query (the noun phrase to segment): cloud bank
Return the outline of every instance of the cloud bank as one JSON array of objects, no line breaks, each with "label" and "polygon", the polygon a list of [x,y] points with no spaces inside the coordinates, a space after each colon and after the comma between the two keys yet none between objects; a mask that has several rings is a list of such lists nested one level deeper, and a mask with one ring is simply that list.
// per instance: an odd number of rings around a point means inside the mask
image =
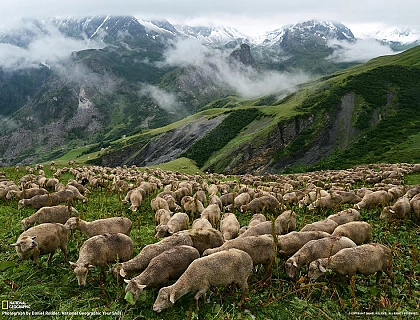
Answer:
[{"label": "cloud bank", "polygon": [[182,67],[193,66],[221,85],[227,86],[236,92],[240,96],[246,98],[254,98],[260,96],[282,91],[290,92],[295,90],[296,85],[309,80],[309,76],[303,73],[292,74],[283,72],[269,71],[259,71],[254,68],[245,66],[228,58],[231,51],[215,50],[207,47],[198,41],[193,39],[186,39],[176,42],[174,46],[165,53],[165,59],[162,65]]}]

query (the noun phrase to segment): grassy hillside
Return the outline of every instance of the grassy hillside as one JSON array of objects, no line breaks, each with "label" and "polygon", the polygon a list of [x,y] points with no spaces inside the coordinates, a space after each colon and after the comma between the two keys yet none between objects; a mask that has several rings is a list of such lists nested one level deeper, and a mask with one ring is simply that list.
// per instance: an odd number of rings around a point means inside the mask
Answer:
[{"label": "grassy hillside", "polygon": [[[418,316],[420,296],[420,257],[419,226],[409,219],[404,221],[379,219],[381,208],[361,210],[362,220],[369,222],[373,227],[372,241],[388,245],[393,251],[393,263],[397,286],[393,288],[385,275],[379,285],[375,285],[375,276],[358,276],[352,280],[348,279],[341,281],[329,274],[313,282],[308,281],[304,268],[296,279],[289,279],[284,272],[284,260],[277,256],[273,269],[272,284],[261,284],[263,272],[261,267],[255,269],[249,281],[250,288],[248,296],[243,307],[237,307],[241,294],[235,286],[224,288],[212,288],[207,294],[207,303],[200,302],[200,309],[196,311],[192,294],[187,294],[176,302],[174,306],[158,314],[152,311],[152,306],[158,292],[156,288],[145,290],[134,306],[125,300],[125,283],[108,272],[103,278],[97,268],[92,269],[88,276],[86,287],[79,287],[75,275],[69,265],[65,264],[60,251],[55,254],[50,265],[46,263],[46,256],[42,256],[38,267],[33,266],[31,261],[19,261],[14,248],[10,246],[17,238],[21,232],[20,220],[36,211],[30,208],[17,210],[17,200],[0,200],[0,222],[3,226],[0,231],[0,297],[2,301],[17,301],[30,306],[28,310],[6,310],[11,311],[27,311],[44,319],[84,319],[92,317],[100,319],[280,319],[341,319],[358,318],[358,315],[375,314],[374,318],[389,319],[396,313],[398,320]],[[125,216],[133,222],[132,236],[136,255],[146,245],[157,241],[154,237],[154,214],[150,206],[150,201],[156,193],[147,196],[138,212],[132,212],[121,202],[125,194],[110,190],[91,188],[86,204],[74,203],[82,218],[89,221],[114,216]],[[292,206],[298,215],[298,230],[308,223],[320,220],[349,206],[345,204],[332,209],[322,209],[312,212],[297,206]],[[79,248],[87,237],[77,231],[69,240],[69,261],[77,261]],[[13,168],[2,168],[9,179],[17,182],[26,172],[22,169],[17,171]],[[235,212],[241,225],[247,225],[252,214]],[[405,183],[418,183],[420,179],[418,174],[405,176]],[[365,182],[347,186],[352,189],[373,186]],[[64,183],[75,176],[65,173],[60,176],[60,181]],[[275,183],[277,176],[267,176],[263,183]],[[216,176],[201,175],[201,179],[212,183]],[[296,174],[296,190],[305,186]],[[53,172],[45,166],[46,177],[52,177]],[[17,319],[4,313],[2,319]],[[239,181],[240,177],[232,176],[228,178]],[[319,180],[320,185],[331,181]],[[25,319],[33,316],[18,316]],[[371,167],[379,172],[379,168]],[[269,219],[275,217],[267,215]]]}]

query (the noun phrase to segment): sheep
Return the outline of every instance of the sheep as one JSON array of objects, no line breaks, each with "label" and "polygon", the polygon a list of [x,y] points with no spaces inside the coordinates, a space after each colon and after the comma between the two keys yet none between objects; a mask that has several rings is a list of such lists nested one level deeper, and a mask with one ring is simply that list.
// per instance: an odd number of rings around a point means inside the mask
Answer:
[{"label": "sheep", "polygon": [[199,199],[192,197],[188,196],[183,198],[181,202],[181,206],[183,207],[185,212],[189,214],[192,220],[202,213],[204,209],[202,202],[198,200]]},{"label": "sheep", "polygon": [[140,206],[143,200],[143,196],[142,193],[139,188],[136,188],[129,191],[128,192],[124,200],[123,199],[123,203],[131,203],[130,208],[131,211],[136,212],[137,210]]},{"label": "sheep", "polygon": [[368,209],[372,209],[379,206],[383,206],[387,205],[391,201],[391,197],[389,193],[386,191],[382,190],[378,190],[370,193],[368,193],[364,196],[363,196],[362,200],[354,205],[355,209],[359,210],[363,208]]},{"label": "sheep", "polygon": [[335,193],[331,193],[326,196],[322,197],[321,197],[316,200],[311,204],[309,205],[308,209],[310,210],[314,210],[315,208],[322,209],[333,209],[337,207],[343,202],[343,197],[340,195]]},{"label": "sheep", "polygon": [[310,241],[327,237],[331,236],[330,234],[322,231],[304,231],[306,232],[298,231],[293,231],[284,235],[279,235],[277,238],[277,249],[279,256],[284,258],[289,257],[296,253],[304,244]]},{"label": "sheep", "polygon": [[246,205],[251,201],[251,197],[249,193],[248,192],[244,192],[242,193],[241,193],[235,197],[233,203],[226,206],[225,209],[228,211],[232,211],[235,209],[239,210],[241,207],[242,206]]},{"label": "sheep", "polygon": [[140,252],[139,254],[128,261],[122,263],[113,270],[118,273],[123,277],[131,275],[136,275],[142,272],[147,267],[149,263],[154,257],[167,250],[171,248],[176,246],[183,245],[194,246],[191,237],[186,233],[179,232],[168,237],[164,238],[160,241],[156,243],[146,245]]},{"label": "sheep", "polygon": [[130,219],[123,217],[114,217],[96,220],[88,222],[76,217],[70,217],[65,224],[65,227],[69,230],[73,230],[77,229],[88,236],[89,238],[94,236],[99,235],[106,233],[122,233],[129,236],[132,227],[132,223]]},{"label": "sheep", "polygon": [[163,195],[162,198],[165,199],[168,204],[169,208],[170,211],[175,212],[180,212],[182,208],[181,207],[181,206],[177,204],[175,198],[169,194],[165,194],[167,195]]},{"label": "sheep", "polygon": [[344,236],[349,238],[354,241],[358,245],[360,245],[367,242],[371,240],[372,234],[372,228],[370,224],[366,222],[360,221],[354,221],[338,226],[331,235],[336,236]]},{"label": "sheep", "polygon": [[15,246],[18,257],[22,260],[32,259],[34,264],[38,265],[38,257],[41,255],[49,254],[47,262],[49,264],[57,248],[60,248],[64,255],[64,260],[67,264],[67,253],[68,233],[64,225],[57,223],[44,223],[33,227],[23,232],[18,238],[16,242],[10,245]]},{"label": "sheep", "polygon": [[281,205],[279,201],[273,196],[269,195],[263,195],[263,196],[253,199],[247,204],[241,206],[240,208],[240,212],[250,211],[251,212],[255,214],[256,213],[268,212],[269,213],[275,213],[279,210],[280,210]]},{"label": "sheep", "polygon": [[252,260],[247,252],[233,248],[228,250],[219,252],[211,255],[194,260],[186,270],[174,284],[170,286],[161,288],[155,301],[153,306],[153,310],[158,313],[171,306],[182,296],[190,292],[196,292],[194,298],[196,305],[198,311],[198,301],[201,296],[205,296],[205,293],[209,290],[211,286],[226,286],[234,282],[237,283],[242,291],[242,295],[240,305],[242,304],[248,291],[248,278],[252,272],[253,264]]},{"label": "sheep", "polygon": [[76,275],[79,286],[85,286],[88,269],[98,265],[103,273],[106,266],[110,263],[118,261],[127,261],[132,258],[133,252],[133,243],[130,237],[121,233],[106,233],[104,234],[94,236],[86,240],[81,247],[79,251],[79,258],[75,263],[70,261],[70,265]]},{"label": "sheep", "polygon": [[194,195],[195,198],[199,200],[199,201],[203,203],[203,205],[207,203],[207,199],[206,194],[204,190],[198,190]]},{"label": "sheep", "polygon": [[170,210],[169,207],[169,206],[166,200],[160,197],[156,197],[151,200],[151,206],[153,210],[154,211],[156,212],[157,210],[162,209]]},{"label": "sheep", "polygon": [[326,218],[334,221],[339,225],[345,224],[345,223],[353,221],[357,221],[361,219],[360,212],[357,210],[352,208],[348,208],[348,209],[343,210],[335,214],[332,214]]},{"label": "sheep", "polygon": [[152,259],[145,270],[140,274],[130,280],[124,279],[127,284],[125,292],[131,292],[133,296],[133,301],[136,302],[139,296],[145,288],[165,285],[169,284],[169,280],[177,280],[192,262],[200,257],[198,250],[191,246],[181,245],[172,248],[161,253]]},{"label": "sheep", "polygon": [[335,254],[342,249],[345,248],[355,247],[356,245],[352,240],[346,237],[340,237],[330,236],[319,239],[310,241],[305,244],[291,257],[285,262],[285,267],[286,273],[290,278],[294,278],[296,274],[299,270],[302,265],[307,264],[320,258],[326,258],[331,256]]},{"label": "sheep", "polygon": [[243,233],[239,237],[244,237],[253,235],[253,236],[265,234],[273,234],[273,232],[278,235],[284,234],[289,232],[295,230],[296,226],[296,221],[297,217],[296,213],[290,210],[287,210],[277,217],[274,222],[270,221],[266,221],[249,228]]},{"label": "sheep", "polygon": [[211,204],[207,207],[202,210],[201,215],[202,218],[206,218],[211,223],[214,228],[217,228],[220,220],[221,212],[221,211],[218,205],[216,204]]},{"label": "sheep", "polygon": [[382,244],[374,243],[343,249],[331,257],[318,259],[310,263],[309,267],[308,276],[310,280],[314,281],[326,272],[327,268],[341,275],[347,275],[352,276],[359,273],[366,275],[377,273],[376,282],[378,284],[383,271],[385,272],[391,280],[394,286],[395,278],[392,269],[392,254],[390,249]]},{"label": "sheep", "polygon": [[328,219],[325,219],[317,221],[309,224],[307,224],[301,229],[302,232],[311,231],[323,231],[331,234],[336,228],[339,225],[334,220]]},{"label": "sheep", "polygon": [[194,220],[191,226],[191,229],[200,229],[213,228],[213,227],[209,221],[205,218],[198,218]]},{"label": "sheep", "polygon": [[156,231],[155,237],[156,239],[165,237],[173,234],[179,231],[187,229],[189,225],[189,217],[186,213],[178,212],[173,215],[166,224],[161,224],[156,227]]},{"label": "sheep", "polygon": [[85,202],[86,198],[83,196],[80,197],[71,190],[66,189],[60,191],[54,192],[49,194],[37,195],[29,199],[23,199],[19,200],[18,205],[18,210],[19,210],[26,206],[29,206],[35,209],[38,209],[42,207],[49,206],[53,206],[58,205],[69,200],[73,200],[77,199],[81,200]]},{"label": "sheep", "polygon": [[231,192],[231,193],[224,194],[219,197],[222,203],[223,207],[225,207],[234,203],[234,198],[239,194],[235,192]]},{"label": "sheep", "polygon": [[221,246],[225,242],[222,234],[220,231],[213,228],[208,228],[206,229],[191,229],[179,232],[182,233],[186,233],[190,238],[192,242],[192,246],[195,247],[199,251],[200,255],[207,249]]},{"label": "sheep", "polygon": [[217,204],[219,206],[220,210],[223,210],[223,205],[221,200],[219,196],[215,195],[211,195],[208,202],[209,206],[211,204]]},{"label": "sheep", "polygon": [[65,224],[68,219],[72,216],[78,216],[78,211],[73,207],[61,205],[56,206],[48,207],[43,207],[29,217],[25,218],[21,221],[23,231],[27,230],[28,228],[32,226],[36,223],[40,224],[45,223],[56,223]]},{"label": "sheep", "polygon": [[240,225],[237,218],[235,214],[227,212],[223,216],[221,220],[220,229],[225,240],[230,240],[235,238],[239,235]]},{"label": "sheep", "polygon": [[416,194],[410,201],[410,204],[412,208],[412,210],[414,214],[414,219],[418,222],[420,222],[420,194]]},{"label": "sheep", "polygon": [[36,195],[40,195],[47,194],[48,192],[49,191],[43,188],[28,188],[30,189],[25,189],[21,191],[13,190],[13,189],[8,191],[6,195],[6,199],[9,200],[15,197],[16,198],[20,200],[23,199],[29,199]]},{"label": "sheep", "polygon": [[251,218],[248,224],[248,226],[244,226],[240,228],[239,235],[243,234],[246,230],[253,226],[258,224],[262,222],[266,222],[266,217],[262,214],[258,213],[260,214],[254,214]]},{"label": "sheep", "polygon": [[154,216],[155,226],[167,224],[169,220],[173,214],[174,213],[169,210],[163,209],[158,209],[155,214]]},{"label": "sheep", "polygon": [[233,248],[237,248],[246,252],[250,255],[253,261],[254,266],[261,264],[263,265],[265,273],[264,274],[263,279],[266,280],[271,276],[272,268],[272,263],[274,260],[276,251],[275,246],[272,235],[263,235],[259,236],[240,237],[227,241],[221,246],[216,248],[208,249],[203,252],[203,256],[214,254],[214,253]]},{"label": "sheep", "polygon": [[411,206],[410,201],[407,197],[403,196],[398,199],[392,206],[384,207],[380,216],[381,219],[385,219],[387,217],[394,217],[399,219],[403,219],[408,216],[410,215],[412,209]]}]

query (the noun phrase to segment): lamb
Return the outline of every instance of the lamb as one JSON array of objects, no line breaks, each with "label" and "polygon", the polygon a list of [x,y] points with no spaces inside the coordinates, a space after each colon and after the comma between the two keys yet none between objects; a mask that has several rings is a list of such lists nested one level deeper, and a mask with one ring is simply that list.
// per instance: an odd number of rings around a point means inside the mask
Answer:
[{"label": "lamb", "polygon": [[334,220],[328,219],[325,219],[317,221],[309,224],[307,224],[301,229],[302,232],[311,231],[323,231],[331,234],[335,229],[338,225]]},{"label": "lamb", "polygon": [[77,216],[78,212],[75,208],[70,206],[59,205],[57,206],[47,207],[43,207],[29,217],[25,218],[21,221],[23,231],[27,230],[28,228],[32,226],[36,223],[40,224],[45,223],[56,223],[65,224],[68,219],[72,216]]},{"label": "lamb", "polygon": [[355,209],[351,208],[340,211],[340,212],[333,214],[326,218],[334,221],[339,225],[345,224],[345,223],[353,221],[356,221],[360,220],[361,216],[360,217],[360,212]]},{"label": "lamb", "polygon": [[203,256],[214,254],[214,253],[233,248],[237,248],[246,252],[250,255],[253,261],[254,266],[261,264],[263,265],[265,273],[263,278],[266,280],[271,276],[272,268],[272,263],[274,260],[276,251],[275,246],[272,235],[262,235],[260,236],[256,236],[242,237],[236,238],[232,240],[226,241],[222,246],[212,249],[208,249],[203,252]]},{"label": "lamb", "polygon": [[366,222],[360,221],[354,221],[338,226],[331,235],[336,236],[344,236],[349,238],[354,241],[358,245],[360,245],[367,242],[371,240],[372,234],[372,229],[370,224]]},{"label": "lamb", "polygon": [[114,217],[96,220],[88,222],[76,217],[70,217],[65,224],[65,227],[69,230],[73,230],[77,229],[88,236],[89,238],[94,236],[103,234],[108,233],[121,233],[127,235],[129,235],[132,227],[132,223],[130,219],[123,217]]},{"label": "lamb", "polygon": [[179,212],[172,215],[167,224],[161,224],[156,227],[156,232],[157,230],[155,237],[156,239],[165,237],[173,234],[179,231],[187,229],[189,225],[189,216],[185,213]]},{"label": "lamb", "polygon": [[252,200],[247,204],[241,206],[240,208],[240,212],[242,212],[249,211],[255,214],[256,213],[268,212],[269,213],[275,213],[280,209],[281,205],[279,201],[273,196],[269,195],[263,195],[263,196],[256,198]]},{"label": "lamb", "polygon": [[25,189],[21,191],[13,190],[13,189],[8,191],[6,195],[6,199],[9,200],[13,198],[16,198],[20,200],[23,199],[29,199],[36,195],[40,195],[47,194],[48,192],[49,191],[43,188],[28,188],[30,189]]},{"label": "lamb", "polygon": [[192,224],[191,229],[200,229],[213,228],[210,222],[205,218],[198,218],[194,220]]},{"label": "lamb", "polygon": [[119,266],[117,266],[116,271],[123,277],[140,274],[147,267],[149,263],[154,257],[167,250],[176,246],[183,245],[193,246],[192,240],[188,233],[184,233],[180,232],[165,238],[160,241],[156,243],[146,245],[140,252],[137,256],[133,257],[131,260],[124,262]]},{"label": "lamb", "polygon": [[139,296],[145,288],[165,285],[169,284],[169,280],[177,280],[184,272],[192,262],[200,257],[198,250],[191,246],[181,245],[172,248],[161,253],[152,259],[145,270],[139,275],[130,280],[124,279],[127,285],[124,292],[131,292],[133,296],[133,301],[136,302]]},{"label": "lamb", "polygon": [[352,276],[359,273],[366,275],[377,273],[376,282],[378,284],[383,271],[385,272],[391,280],[394,286],[395,278],[392,269],[392,254],[390,249],[382,244],[375,243],[371,243],[355,247],[343,249],[331,257],[318,259],[310,263],[309,267],[308,276],[310,280],[315,280],[325,273],[327,268],[341,275],[347,275]]},{"label": "lamb", "polygon": [[242,304],[248,291],[248,278],[253,270],[253,261],[247,252],[233,248],[228,250],[219,252],[211,255],[194,260],[187,269],[173,285],[159,289],[158,296],[153,306],[154,312],[159,312],[171,306],[182,296],[190,292],[196,292],[194,298],[196,305],[198,311],[198,301],[201,296],[205,296],[205,293],[209,290],[211,286],[226,286],[234,282],[238,284],[242,292],[240,304]]},{"label": "lamb", "polygon": [[202,210],[201,215],[202,218],[206,218],[211,223],[214,228],[217,228],[219,224],[221,213],[221,211],[218,205],[216,204],[211,204],[207,207]]},{"label": "lamb", "polygon": [[330,236],[319,239],[310,241],[305,244],[291,257],[285,262],[285,267],[286,273],[290,278],[294,278],[297,272],[298,272],[302,265],[307,264],[318,259],[323,258],[327,258],[335,254],[343,248],[347,248],[356,247],[356,244],[350,239],[346,237],[340,237]]},{"label": "lamb", "polygon": [[87,277],[88,269],[98,265],[103,273],[107,265],[112,262],[121,261],[128,261],[133,256],[133,243],[130,237],[121,233],[104,233],[106,234],[97,235],[90,238],[84,242],[79,251],[79,259],[75,262],[69,262],[76,275],[79,286],[85,286]]},{"label": "lamb", "polygon": [[403,219],[411,214],[411,210],[412,210],[411,206],[410,201],[407,197],[403,196],[398,199],[392,206],[384,207],[382,212],[380,216],[381,220],[387,217],[394,217],[399,219]]},{"label": "lamb", "polygon": [[234,213],[230,213],[228,212],[223,215],[220,226],[220,230],[222,233],[224,239],[226,240],[230,240],[235,238],[239,235],[240,225],[237,218]]},{"label": "lamb", "polygon": [[327,237],[331,236],[330,234],[322,231],[293,231],[284,235],[279,235],[277,238],[277,248],[279,256],[284,258],[289,257],[296,253],[303,245],[310,241]]},{"label": "lamb", "polygon": [[22,260],[32,259],[34,264],[38,264],[38,256],[49,254],[47,262],[48,264],[50,262],[57,248],[60,248],[64,255],[64,260],[67,264],[67,253],[68,233],[66,228],[62,224],[56,223],[44,223],[33,227],[23,232],[18,238],[16,242],[10,245],[15,246],[18,257]]},{"label": "lamb", "polygon": [[386,191],[382,190],[378,190],[367,194],[363,196],[362,201],[359,202],[354,205],[355,209],[359,210],[363,208],[368,209],[372,209],[379,206],[383,206],[387,205],[391,201],[391,197],[389,193]]},{"label": "lamb", "polygon": [[278,235],[285,234],[296,229],[296,221],[297,217],[296,213],[290,210],[287,210],[277,217],[274,222],[270,221],[266,221],[249,228],[243,233],[239,237],[244,237],[253,235],[253,236],[265,234],[273,234],[273,232]]}]

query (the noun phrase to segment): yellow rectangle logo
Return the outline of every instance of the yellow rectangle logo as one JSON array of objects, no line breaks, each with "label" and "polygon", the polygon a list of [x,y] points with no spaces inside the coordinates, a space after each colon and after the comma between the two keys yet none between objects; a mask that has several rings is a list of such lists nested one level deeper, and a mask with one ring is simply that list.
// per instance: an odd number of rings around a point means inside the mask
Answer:
[{"label": "yellow rectangle logo", "polygon": [[2,300],[2,310],[8,310],[8,300]]}]

